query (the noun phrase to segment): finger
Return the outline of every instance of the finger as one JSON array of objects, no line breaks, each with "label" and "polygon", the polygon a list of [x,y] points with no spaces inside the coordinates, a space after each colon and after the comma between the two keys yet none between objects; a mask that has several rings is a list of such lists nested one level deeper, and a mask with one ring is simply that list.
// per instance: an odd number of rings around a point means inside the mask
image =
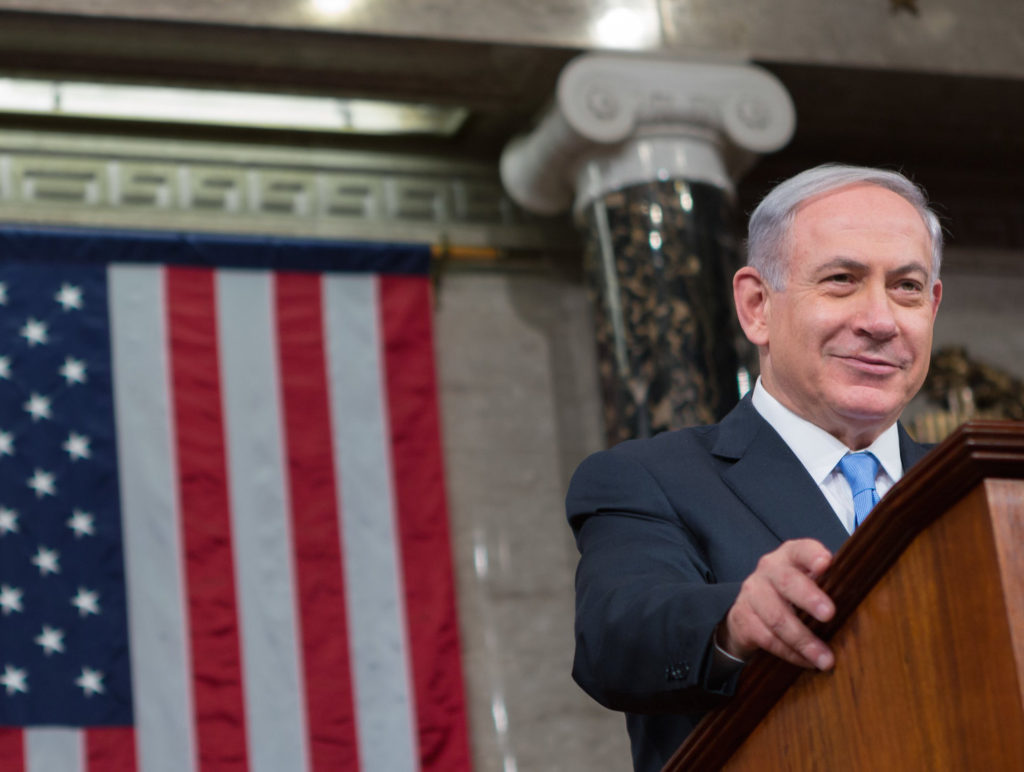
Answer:
[{"label": "finger", "polygon": [[822,671],[826,671],[832,668],[834,661],[830,651],[826,649],[814,655],[816,659],[810,659],[805,655],[777,640],[768,650],[775,656],[802,668]]},{"label": "finger", "polygon": [[[816,663],[780,639],[762,620],[752,613],[748,615],[739,615],[733,622],[742,636],[752,643],[742,658],[746,659],[758,649],[762,649],[799,667],[812,669],[817,667]],[[727,621],[726,628],[730,627]]]},{"label": "finger", "polygon": [[764,646],[759,647],[771,654],[801,668],[810,669],[819,669],[817,663],[787,644],[779,638],[773,635],[769,629],[765,628]]},{"label": "finger", "polygon": [[806,612],[822,623],[832,618],[835,612],[835,606],[827,594],[821,590],[812,578],[792,567],[784,566],[767,575],[767,579],[781,598],[790,604]]},{"label": "finger", "polygon": [[784,542],[777,552],[788,558],[790,563],[799,568],[806,574],[816,579],[820,577],[832,562],[832,553],[819,541],[812,539],[798,539]]},{"label": "finger", "polygon": [[724,642],[726,651],[743,659],[759,647],[795,664],[826,669],[832,666],[834,659],[830,650],[797,617],[794,608],[804,611],[822,622],[830,620],[835,612],[833,601],[816,585],[815,578],[823,572],[831,562],[831,553],[820,542],[810,539],[788,541],[772,552],[761,557],[755,570],[743,583],[736,600],[726,616]]},{"label": "finger", "polygon": [[776,550],[762,557],[754,574],[761,575],[773,584],[781,595],[788,601],[820,621],[828,621],[834,614],[835,610],[831,600],[817,585],[816,581],[831,563],[832,555],[820,542],[810,539],[786,541]]},{"label": "finger", "polygon": [[760,648],[764,648],[796,664],[826,669],[832,666],[834,658],[828,647],[807,628],[796,616],[788,602],[771,587],[760,586],[752,582],[750,589],[736,609],[736,620],[741,630],[745,628],[746,638]]}]

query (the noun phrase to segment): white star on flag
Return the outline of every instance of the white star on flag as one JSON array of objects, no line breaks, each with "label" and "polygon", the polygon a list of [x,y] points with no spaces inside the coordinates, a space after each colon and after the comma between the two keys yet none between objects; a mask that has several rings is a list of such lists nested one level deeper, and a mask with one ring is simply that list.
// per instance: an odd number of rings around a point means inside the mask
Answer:
[{"label": "white star on flag", "polygon": [[7,286],[5,282],[0,282],[0,305],[6,305],[8,301]]},{"label": "white star on flag", "polygon": [[14,453],[14,437],[13,433],[5,431],[0,431],[0,455],[12,456]]},{"label": "white star on flag", "polygon": [[81,288],[64,282],[54,298],[62,307],[65,312],[74,309],[78,310],[82,308],[82,292]]},{"label": "white star on flag", "polygon": [[11,374],[11,361],[9,356],[2,356],[0,359],[0,379],[6,380],[10,380]]},{"label": "white star on flag", "polygon": [[53,628],[47,625],[43,625],[42,632],[33,641],[42,647],[46,656],[49,656],[54,653],[64,653],[64,644],[63,642],[64,634],[63,630]]},{"label": "white star on flag", "polygon": [[33,392],[28,401],[22,406],[32,417],[33,422],[43,419],[51,419],[51,400],[47,397]]},{"label": "white star on flag", "polygon": [[10,533],[15,533],[19,532],[18,521],[18,512],[15,510],[0,506],[0,537]]},{"label": "white star on flag", "polygon": [[0,607],[4,616],[8,616],[13,612],[22,612],[22,599],[23,591],[19,588],[10,587],[9,585],[4,584],[0,586]]},{"label": "white star on flag", "polygon": [[68,356],[59,370],[59,374],[65,378],[67,385],[80,384],[87,382],[86,371],[86,363],[82,360],[78,360]]},{"label": "white star on flag", "polygon": [[38,566],[41,576],[52,574],[60,573],[59,558],[59,553],[55,550],[48,549],[40,545],[35,555],[31,559],[31,563]]},{"label": "white star on flag", "polygon": [[37,498],[41,498],[46,495],[52,496],[56,494],[55,481],[55,474],[37,468],[34,472],[33,476],[27,481],[27,485],[35,491]]},{"label": "white star on flag", "polygon": [[93,670],[87,667],[83,667],[81,675],[75,680],[75,684],[82,688],[86,697],[90,697],[94,694],[102,694],[104,691],[102,680],[104,676],[102,672]]},{"label": "white star on flag", "polygon": [[31,348],[39,344],[44,345],[48,343],[48,328],[45,322],[40,321],[33,318],[29,318],[19,332],[26,340]]},{"label": "white star on flag", "polygon": [[71,600],[71,604],[78,608],[80,616],[84,617],[90,614],[98,615],[100,612],[98,600],[99,596],[98,592],[85,589],[80,587],[77,593]]},{"label": "white star on flag", "polygon": [[75,509],[71,517],[66,522],[68,526],[74,531],[76,539],[86,535],[90,536],[94,535],[94,520],[91,514]]},{"label": "white star on flag", "polygon": [[0,678],[0,684],[6,688],[6,692],[8,696],[12,696],[15,692],[28,693],[27,678],[28,675],[27,670],[17,668],[7,663],[4,673]]},{"label": "white star on flag", "polygon": [[69,433],[67,440],[62,445],[62,449],[66,451],[73,462],[79,459],[88,459],[91,454],[89,446],[90,439],[87,436],[79,435],[73,431]]}]

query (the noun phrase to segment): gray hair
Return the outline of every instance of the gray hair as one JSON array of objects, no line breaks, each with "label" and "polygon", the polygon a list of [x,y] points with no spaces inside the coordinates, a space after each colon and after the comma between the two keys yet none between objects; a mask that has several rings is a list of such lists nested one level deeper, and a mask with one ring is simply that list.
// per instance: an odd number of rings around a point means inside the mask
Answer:
[{"label": "gray hair", "polygon": [[908,201],[919,213],[930,234],[932,251],[931,283],[938,279],[941,264],[943,244],[942,228],[937,216],[929,206],[925,193],[920,187],[898,172],[839,164],[825,164],[805,171],[781,183],[771,190],[751,214],[748,230],[748,264],[758,271],[772,289],[780,290],[785,286],[787,276],[786,243],[796,212],[801,205],[815,197],[857,184],[871,184],[890,190]]}]

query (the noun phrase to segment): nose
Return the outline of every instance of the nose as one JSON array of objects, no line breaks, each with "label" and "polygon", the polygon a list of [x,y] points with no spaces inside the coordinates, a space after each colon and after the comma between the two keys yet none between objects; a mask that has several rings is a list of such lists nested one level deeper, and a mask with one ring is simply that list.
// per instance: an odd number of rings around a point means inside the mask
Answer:
[{"label": "nose", "polygon": [[860,306],[857,311],[856,324],[859,331],[873,339],[883,341],[895,337],[898,333],[893,303],[883,282],[871,282],[865,286],[860,294]]}]

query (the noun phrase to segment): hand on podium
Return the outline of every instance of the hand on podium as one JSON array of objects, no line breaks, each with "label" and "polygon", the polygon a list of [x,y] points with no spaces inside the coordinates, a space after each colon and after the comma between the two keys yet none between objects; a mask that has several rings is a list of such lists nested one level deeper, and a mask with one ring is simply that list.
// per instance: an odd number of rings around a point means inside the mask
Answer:
[{"label": "hand on podium", "polygon": [[754,572],[742,583],[740,591],[719,630],[718,644],[732,656],[745,660],[758,649],[763,649],[797,666],[822,670],[832,669],[834,657],[828,646],[813,634],[797,617],[796,609],[803,610],[819,621],[828,621],[835,614],[835,607],[831,599],[818,587],[817,582],[831,563],[832,555],[820,542],[812,539],[799,539],[786,542],[760,559]]}]

